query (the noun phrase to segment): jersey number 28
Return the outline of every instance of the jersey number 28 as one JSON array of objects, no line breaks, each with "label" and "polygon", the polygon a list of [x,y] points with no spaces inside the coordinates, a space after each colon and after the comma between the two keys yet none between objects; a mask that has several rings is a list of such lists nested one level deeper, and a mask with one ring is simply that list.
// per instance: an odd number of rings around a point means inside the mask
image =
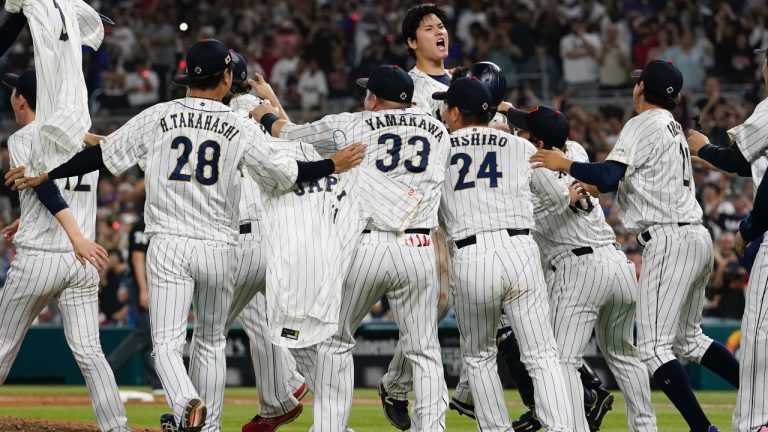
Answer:
[{"label": "jersey number 28", "polygon": [[[195,178],[200,184],[208,186],[215,184],[218,180],[219,172],[220,144],[211,140],[206,140],[199,146],[197,154],[197,162],[194,172]],[[177,159],[177,165],[169,177],[169,180],[182,181],[187,182],[191,181],[191,175],[182,173],[182,171],[189,161],[189,157],[193,149],[193,145],[190,139],[184,136],[179,136],[174,139],[171,144],[171,148],[175,150],[182,146],[182,152]]]}]

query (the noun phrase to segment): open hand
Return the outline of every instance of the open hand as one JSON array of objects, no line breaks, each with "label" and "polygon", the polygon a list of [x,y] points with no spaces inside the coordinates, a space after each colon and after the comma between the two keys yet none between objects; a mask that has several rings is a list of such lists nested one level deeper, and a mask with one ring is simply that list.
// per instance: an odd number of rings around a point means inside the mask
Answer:
[{"label": "open hand", "polygon": [[262,75],[255,73],[254,75],[254,79],[250,79],[246,81],[249,86],[253,89],[260,98],[268,100],[273,101],[277,100],[276,94],[270,84],[266,81]]},{"label": "open hand", "polygon": [[109,257],[106,251],[103,247],[84,237],[80,237],[73,241],[73,248],[76,257],[85,268],[86,264],[86,261],[92,264],[97,270],[101,270],[105,269],[109,261]]},{"label": "open hand", "polygon": [[340,150],[332,156],[332,159],[336,168],[334,173],[339,173],[344,172],[358,165],[364,160],[366,145],[360,142],[356,142],[351,145]]},{"label": "open hand", "polygon": [[533,164],[533,168],[537,169],[540,168],[546,168],[555,171],[569,172],[570,168],[572,162],[568,159],[565,156],[561,151],[540,149],[528,160]]},{"label": "open hand", "polygon": [[574,180],[568,187],[569,192],[570,204],[573,204],[579,201],[583,198],[587,196],[587,193],[580,182]]},{"label": "open hand", "polygon": [[19,167],[10,169],[5,173],[6,186],[10,186],[12,190],[23,190],[28,188],[37,186],[48,180],[48,174],[44,173],[36,177],[25,177],[25,169],[24,165]]},{"label": "open hand", "polygon": [[3,237],[8,243],[12,242],[15,235],[19,227],[20,219],[16,219],[16,220],[2,229],[2,233]]},{"label": "open hand", "polygon": [[279,115],[279,110],[270,104],[262,104],[257,106],[249,113],[252,118],[259,122],[261,122],[262,117],[267,114],[271,113],[275,115]]},{"label": "open hand", "polygon": [[687,141],[692,155],[697,155],[700,149],[710,143],[707,137],[701,133],[695,130],[689,130]]}]

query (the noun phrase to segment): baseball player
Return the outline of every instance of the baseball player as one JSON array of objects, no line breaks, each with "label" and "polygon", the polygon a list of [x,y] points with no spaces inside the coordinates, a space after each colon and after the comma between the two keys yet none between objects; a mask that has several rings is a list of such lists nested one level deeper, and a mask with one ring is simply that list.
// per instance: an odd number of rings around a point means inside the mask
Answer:
[{"label": "baseball player", "polygon": [[[314,431],[342,429],[347,423],[351,403],[353,380],[351,351],[354,345],[353,333],[370,308],[383,294],[387,295],[397,321],[405,354],[414,369],[416,401],[414,412],[414,428],[418,430],[443,430],[447,398],[437,334],[437,304],[439,291],[430,232],[437,224],[437,211],[447,154],[447,132],[440,122],[411,105],[414,90],[412,78],[398,66],[381,66],[372,73],[369,79],[358,81],[368,89],[365,102],[366,112],[332,115],[305,125],[294,125],[282,120],[274,120],[266,126],[273,136],[312,143],[321,153],[342,148],[357,139],[370,144],[364,164],[413,189],[425,198],[412,222],[402,235],[372,224],[365,230],[352,260],[351,269],[344,285],[338,331],[331,339],[320,344],[317,350],[314,419]],[[262,113],[252,111],[252,117],[259,119]]]},{"label": "baseball player", "polygon": [[[5,382],[23,339],[30,326],[48,302],[56,300],[62,313],[66,340],[83,374],[101,431],[128,431],[126,412],[120,398],[114,376],[102,351],[99,339],[98,298],[98,271],[93,265],[86,266],[83,256],[94,265],[101,266],[106,258],[106,252],[95,244],[96,188],[98,173],[94,172],[86,175],[63,178],[51,184],[54,192],[37,189],[39,201],[31,189],[20,192],[21,214],[19,226],[14,239],[18,254],[10,267],[5,285],[0,290],[0,383]],[[29,164],[33,145],[33,131],[36,114],[36,79],[34,70],[28,70],[20,75],[6,75],[3,82],[13,88],[11,103],[18,124],[21,128],[8,139],[12,168]],[[54,197],[59,191],[72,206],[69,210],[65,201]],[[73,256],[73,247],[79,251]],[[63,221],[61,227],[56,219]]]},{"label": "baseball player", "polygon": [[638,80],[633,91],[633,105],[639,115],[627,122],[606,161],[601,163],[573,162],[554,150],[539,150],[531,160],[536,166],[567,173],[580,182],[596,186],[600,192],[618,191],[622,221],[625,227],[638,235],[638,240],[644,248],[637,309],[638,347],[642,359],[660,387],[682,415],[693,432],[716,431],[699,404],[690,386],[689,379],[677,356],[700,363],[733,385],[738,386],[738,362],[726,348],[703,334],[700,326],[705,287],[713,266],[712,243],[709,233],[701,224],[702,211],[695,198],[695,187],[692,180],[690,155],[682,128],[671,113],[683,83],[682,73],[671,62],[655,60],[633,74]]},{"label": "baseball player", "polygon": [[496,331],[503,307],[520,341],[521,355],[535,383],[535,393],[539,416],[549,431],[572,431],[570,401],[557,359],[557,350],[551,328],[538,247],[530,235],[533,219],[530,188],[531,168],[527,161],[535,151],[534,147],[520,138],[488,127],[492,116],[490,92],[479,80],[465,77],[454,81],[446,92],[434,93],[433,98],[446,102],[442,116],[450,131],[450,164],[444,185],[440,211],[449,237],[454,243],[451,292],[461,336],[462,353],[475,405],[475,414],[479,430],[505,431],[512,430],[496,365]]},{"label": "baseball player", "polygon": [[[535,220],[534,237],[541,250],[545,265],[554,268],[553,283],[549,290],[553,329],[573,406],[575,430],[587,432],[594,429],[587,421],[579,369],[583,363],[583,353],[591,336],[595,332],[598,345],[624,394],[627,402],[627,416],[631,431],[656,431],[656,425],[647,373],[633,344],[635,302],[637,291],[634,266],[618,248],[613,230],[606,222],[598,200],[593,197],[583,197],[579,186],[570,176],[545,170],[537,170],[533,177],[541,193],[533,196]],[[511,125],[529,132],[538,148],[559,148],[571,161],[588,162],[587,153],[579,143],[567,139],[570,130],[568,121],[562,113],[549,107],[542,106],[526,111],[510,108],[509,119]]]},{"label": "baseball player", "polygon": [[[691,152],[722,170],[753,178],[755,189],[754,207],[749,216],[742,221],[737,238],[737,247],[742,253],[747,243],[762,240],[749,279],[746,296],[746,306],[742,321],[739,354],[740,371],[736,409],[733,418],[733,430],[739,432],[768,432],[768,402],[764,397],[768,384],[765,372],[768,367],[768,322],[765,318],[768,308],[764,300],[768,291],[768,236],[764,236],[768,221],[765,207],[768,203],[768,186],[765,174],[768,163],[767,125],[768,103],[767,99],[758,104],[751,116],[742,124],[728,131],[732,144],[728,149],[711,145],[706,137],[695,131],[690,131],[688,142]],[[761,68],[764,80],[768,86],[768,57]],[[768,49],[757,49],[754,53],[767,54]]]},{"label": "baseball player", "polygon": [[[147,193],[145,217],[150,243],[148,254],[148,273],[151,321],[156,367],[174,415],[172,419],[162,418],[166,430],[219,430],[223,391],[226,374],[225,352],[225,326],[231,301],[238,221],[237,212],[240,189],[239,168],[246,168],[251,175],[258,176],[262,188],[288,189],[298,182],[314,180],[350,168],[361,161],[364,145],[353,145],[328,159],[315,162],[298,162],[289,158],[276,146],[268,142],[257,125],[237,115],[220,101],[230,89],[232,80],[232,59],[227,46],[210,38],[194,44],[187,53],[187,75],[175,77],[177,83],[189,86],[187,97],[154,106],[142,112],[96,146],[81,152],[61,166],[39,176],[19,180],[19,187],[35,186],[42,181],[80,175],[104,167],[117,176],[137,163],[145,166]],[[192,342],[189,377],[185,372],[181,350],[185,343],[188,312],[191,304],[195,305],[196,317]],[[207,402],[212,412],[207,424]]]},{"label": "baseball player", "polygon": [[[295,369],[295,361],[287,349],[274,345],[268,340],[267,311],[265,295],[266,281],[266,245],[262,238],[262,206],[258,183],[247,174],[241,176],[242,185],[239,206],[239,235],[236,249],[237,269],[235,274],[234,295],[227,326],[237,318],[248,335],[255,376],[255,384],[260,400],[260,411],[249,423],[243,426],[244,432],[256,432],[274,429],[297,418],[304,407],[297,401],[306,395],[307,389],[304,379]],[[238,115],[247,118],[251,109],[260,104],[263,100],[249,93],[247,62],[241,54],[233,51],[233,80],[229,105]]]}]

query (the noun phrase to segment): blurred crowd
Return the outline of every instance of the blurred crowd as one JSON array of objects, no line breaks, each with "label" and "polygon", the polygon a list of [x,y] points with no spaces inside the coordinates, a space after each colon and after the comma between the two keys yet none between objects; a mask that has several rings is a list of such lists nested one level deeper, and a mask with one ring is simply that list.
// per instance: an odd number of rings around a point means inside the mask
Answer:
[{"label": "blurred crowd", "polygon": [[[520,108],[543,104],[559,106],[571,122],[571,138],[585,145],[592,159],[602,161],[613,146],[624,123],[632,116],[630,71],[658,58],[672,60],[685,75],[685,90],[675,115],[684,128],[694,127],[698,117],[701,129],[718,145],[728,145],[726,130],[742,122],[763,96],[760,66],[764,59],[751,53],[754,48],[768,46],[768,0],[701,1],[685,0],[437,0],[437,4],[447,12],[450,41],[446,68],[487,60],[498,64],[507,75],[508,100]],[[414,1],[388,0],[97,0],[89,2],[118,23],[107,27],[104,43],[97,52],[85,50],[84,63],[95,132],[104,134],[115,130],[125,118],[152,104],[182,96],[185,89],[170,84],[173,75],[184,71],[184,49],[200,38],[217,38],[244,55],[252,72],[261,74],[271,83],[295,121],[309,121],[329,112],[359,109],[362,92],[352,83],[382,63],[395,63],[410,69],[412,62],[400,33],[400,21]],[[715,242],[715,267],[708,291],[707,316],[741,319],[749,263],[740,261],[734,251],[734,236],[740,219],[750,210],[753,193],[751,179],[739,179],[695,164],[696,191]],[[141,171],[134,170],[118,178],[103,176],[99,184],[98,242],[110,251],[112,265],[102,276],[102,307],[104,323],[130,324],[135,307],[126,257],[128,231],[141,216],[143,187]],[[635,239],[618,223],[618,207],[610,194],[600,198],[606,215],[629,257],[641,267],[641,251]],[[31,38],[26,30],[0,64],[0,72],[20,71],[33,64]],[[5,88],[0,91],[0,163],[3,170],[9,166],[5,137],[15,129]],[[7,224],[18,215],[18,198],[7,189],[0,200],[0,222]],[[14,252],[10,244],[1,245],[0,274],[4,276]],[[373,319],[388,317],[388,306],[385,300],[370,313]],[[40,321],[57,321],[55,311],[46,310]]]}]

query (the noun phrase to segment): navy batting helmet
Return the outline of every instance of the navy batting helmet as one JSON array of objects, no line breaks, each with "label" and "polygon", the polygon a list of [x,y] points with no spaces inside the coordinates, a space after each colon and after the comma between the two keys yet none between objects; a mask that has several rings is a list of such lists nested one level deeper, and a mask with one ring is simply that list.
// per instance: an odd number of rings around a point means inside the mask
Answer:
[{"label": "navy batting helmet", "polygon": [[467,71],[466,76],[473,76],[486,85],[492,96],[491,102],[494,108],[498,106],[505,98],[507,89],[506,79],[500,68],[494,63],[485,61],[476,63]]},{"label": "navy batting helmet", "polygon": [[248,68],[247,63],[244,57],[239,53],[233,50],[231,50],[233,65],[233,85],[242,85],[247,81],[248,77]]}]

